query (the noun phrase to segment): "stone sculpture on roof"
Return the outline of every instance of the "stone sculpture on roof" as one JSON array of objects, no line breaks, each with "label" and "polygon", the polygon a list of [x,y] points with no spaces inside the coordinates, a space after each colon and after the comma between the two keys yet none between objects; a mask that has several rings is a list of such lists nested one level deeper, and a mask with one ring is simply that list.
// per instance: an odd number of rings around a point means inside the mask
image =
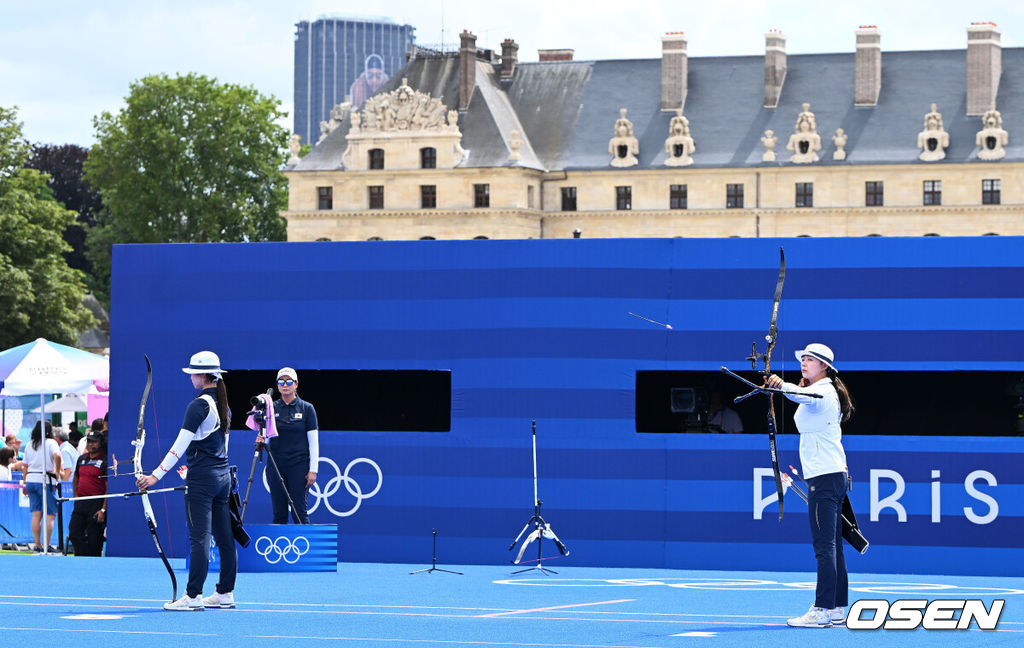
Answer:
[{"label": "stone sculpture on roof", "polygon": [[320,121],[320,130],[321,134],[316,144],[321,142],[333,131],[342,124],[351,111],[352,105],[347,96],[345,101],[333,107],[331,111],[329,121]]},{"label": "stone sculpture on roof", "polygon": [[798,116],[794,134],[790,136],[786,149],[793,152],[790,163],[803,164],[815,162],[819,160],[817,152],[821,150],[821,137],[816,131],[816,123],[814,114],[809,111],[810,103],[802,103],[802,111]]},{"label": "stone sculpture on roof", "polygon": [[774,134],[773,130],[769,129],[764,132],[764,135],[761,140],[765,147],[765,151],[762,156],[762,162],[772,162],[776,161],[776,155],[774,149],[778,139]]},{"label": "stone sculpture on roof", "polygon": [[665,149],[669,156],[665,162],[665,166],[688,166],[694,163],[692,155],[695,151],[695,143],[690,133],[689,122],[683,114],[681,108],[676,108],[676,115],[670,121],[669,135],[665,143]]},{"label": "stone sculpture on roof", "polygon": [[918,135],[917,146],[922,149],[919,159],[923,161],[938,161],[944,159],[946,154],[945,150],[949,145],[949,134],[944,130],[942,116],[937,110],[937,105],[932,103],[930,112],[925,115],[924,122],[924,130]]},{"label": "stone sculpture on roof", "polygon": [[466,153],[461,144],[461,133],[457,125],[458,111],[450,111],[440,99],[414,89],[408,85],[408,79],[403,78],[400,86],[393,91],[377,94],[366,100],[361,111],[352,110],[347,114],[351,123],[346,139],[349,144],[341,159],[346,169],[362,168],[366,150],[377,147],[390,148],[389,156],[397,152],[394,148],[400,142],[411,138],[421,143],[414,145],[417,152],[422,145],[438,148],[438,160],[450,160],[452,165],[457,165],[465,159]]},{"label": "stone sculpture on roof", "polygon": [[293,166],[298,164],[301,160],[299,154],[301,151],[301,136],[298,134],[292,134],[290,138],[289,149],[291,154],[286,163],[287,166]]},{"label": "stone sculpture on roof", "polygon": [[634,134],[632,123],[626,118],[627,108],[620,108],[620,118],[615,122],[614,137],[609,140],[608,152],[613,156],[610,162],[611,167],[630,167],[639,164],[636,156],[639,152],[639,146],[638,141]]},{"label": "stone sculpture on roof", "polygon": [[836,132],[832,139],[836,149],[833,154],[833,160],[840,161],[846,159],[846,153],[845,148],[848,138],[843,129],[841,128],[837,128]]},{"label": "stone sculpture on roof", "polygon": [[1008,143],[1008,133],[1002,127],[1002,116],[993,103],[992,108],[983,115],[983,129],[976,134],[976,144],[979,148],[977,158],[984,160],[996,160],[1004,158],[1006,154],[1005,147]]}]

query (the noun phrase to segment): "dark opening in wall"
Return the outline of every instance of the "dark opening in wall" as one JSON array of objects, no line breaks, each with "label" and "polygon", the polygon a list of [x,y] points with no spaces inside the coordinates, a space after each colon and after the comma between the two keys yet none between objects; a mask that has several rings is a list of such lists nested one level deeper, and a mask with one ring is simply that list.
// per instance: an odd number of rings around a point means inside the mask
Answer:
[{"label": "dark opening in wall", "polygon": [[[446,432],[451,430],[451,372],[424,370],[312,370],[295,367],[299,381],[298,395],[316,408],[319,430],[360,431],[401,431]],[[281,397],[277,390],[276,369],[231,371],[226,378],[232,417],[231,430],[244,429],[246,414],[251,408],[249,398],[274,387],[274,399]]]}]

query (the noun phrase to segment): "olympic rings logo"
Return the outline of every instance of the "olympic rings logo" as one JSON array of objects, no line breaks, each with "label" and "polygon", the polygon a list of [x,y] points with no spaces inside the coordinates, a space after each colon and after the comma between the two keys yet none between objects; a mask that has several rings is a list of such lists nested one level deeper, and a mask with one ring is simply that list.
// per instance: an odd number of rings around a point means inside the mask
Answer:
[{"label": "olympic rings logo", "polygon": [[[322,490],[319,481],[311,486],[308,492],[315,500],[312,505],[307,508],[307,514],[312,515],[322,503],[329,512],[338,517],[347,517],[353,515],[359,508],[363,500],[373,497],[380,491],[383,481],[382,470],[376,462],[368,458],[357,458],[350,461],[343,472],[332,459],[321,456],[318,462],[327,464],[335,471],[335,476],[326,482]],[[365,492],[362,487],[350,474],[353,467],[363,462],[370,466],[376,472],[377,482],[372,490]],[[330,498],[338,492],[343,484],[345,489],[355,500],[354,504],[347,510],[341,511],[337,510],[332,506]],[[269,487],[265,468],[263,475],[263,483],[269,493]]]},{"label": "olympic rings logo", "polygon": [[282,536],[273,541],[267,536],[261,536],[255,541],[254,550],[270,564],[275,564],[283,560],[286,564],[294,564],[310,550],[309,540],[302,535],[292,539]]}]

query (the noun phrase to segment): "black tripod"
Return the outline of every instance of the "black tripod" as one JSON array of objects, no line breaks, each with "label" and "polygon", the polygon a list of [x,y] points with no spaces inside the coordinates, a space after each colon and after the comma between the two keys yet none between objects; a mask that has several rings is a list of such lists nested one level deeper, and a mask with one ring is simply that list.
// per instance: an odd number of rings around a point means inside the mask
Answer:
[{"label": "black tripod", "polygon": [[[301,524],[308,524],[308,515],[302,516],[298,515],[297,509],[292,499],[268,444],[266,442],[257,440],[255,443],[254,454],[246,489],[239,516],[239,524],[243,522],[257,462],[262,462],[262,454],[265,449],[287,499],[291,511],[295,519],[299,520]],[[255,409],[247,412],[247,416],[252,415],[259,428],[258,435],[264,437],[266,430],[266,404],[261,401],[262,394],[252,398],[251,403]],[[272,390],[268,390],[266,396],[269,400]]]},{"label": "black tripod", "polygon": [[526,538],[512,564],[519,564],[528,545],[536,539],[538,556],[535,566],[513,572],[515,574],[522,573],[536,569],[545,574],[550,573],[557,574],[557,572],[542,566],[541,543],[542,538],[551,539],[556,545],[560,553],[564,556],[569,555],[569,551],[539,513],[543,502],[538,498],[536,432],[536,422],[534,419],[532,426],[533,471],[534,503],[534,513],[509,547],[510,552],[526,531],[533,525],[534,529]]},{"label": "black tripod", "polygon": [[421,573],[431,573],[435,571],[460,575],[464,573],[455,571],[438,568],[436,566],[437,559],[436,552],[437,529],[432,529],[433,542],[432,563],[432,567],[410,572],[410,575]]}]

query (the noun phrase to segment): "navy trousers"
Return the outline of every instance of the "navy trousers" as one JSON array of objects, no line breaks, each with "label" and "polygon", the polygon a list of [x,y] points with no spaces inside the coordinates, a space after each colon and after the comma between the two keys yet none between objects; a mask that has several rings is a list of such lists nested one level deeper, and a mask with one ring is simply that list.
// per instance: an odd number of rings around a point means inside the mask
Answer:
[{"label": "navy trousers", "polygon": [[228,593],[234,590],[237,567],[237,554],[231,527],[228,500],[231,488],[229,475],[226,469],[223,474],[212,475],[202,481],[188,479],[187,484],[188,488],[185,498],[187,521],[190,540],[190,555],[189,576],[186,592],[191,598],[201,594],[208,574],[211,545],[211,537],[216,540],[220,558],[220,577],[216,587],[217,593]]},{"label": "navy trousers", "polygon": [[815,607],[829,609],[848,606],[848,576],[843,552],[842,525],[841,521],[842,505],[849,485],[847,473],[843,472],[825,474],[807,480],[809,486],[808,509],[814,551],[817,562],[817,579]]},{"label": "navy trousers", "polygon": [[308,524],[306,479],[308,472],[309,461],[308,457],[295,461],[282,460],[275,456],[277,464],[281,471],[287,490],[287,497],[274,468],[274,462],[267,462],[266,475],[271,497],[273,513],[273,524],[287,524],[289,507],[288,496],[290,496],[296,510],[292,512],[292,517],[295,523],[302,524]]}]

